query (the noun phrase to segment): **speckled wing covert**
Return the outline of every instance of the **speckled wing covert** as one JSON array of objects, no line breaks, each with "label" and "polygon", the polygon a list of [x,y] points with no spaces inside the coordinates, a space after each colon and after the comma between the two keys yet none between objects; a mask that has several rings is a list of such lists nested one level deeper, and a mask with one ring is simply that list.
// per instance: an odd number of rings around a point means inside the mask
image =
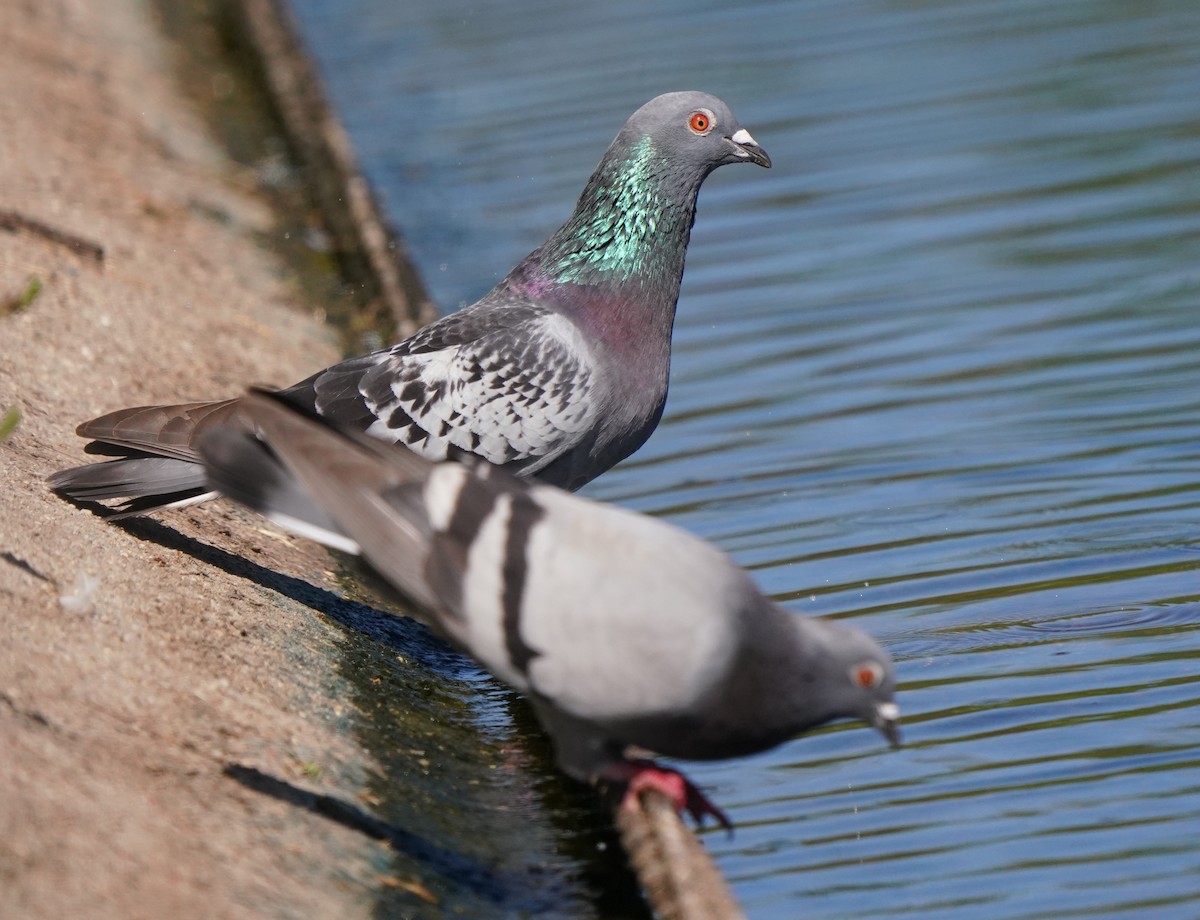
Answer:
[{"label": "speckled wing covert", "polygon": [[[456,449],[532,474],[577,445],[596,422],[597,406],[592,398],[595,381],[588,347],[572,322],[550,309],[534,305],[482,306],[444,318],[391,349],[336,365],[293,389],[311,387],[314,410],[338,424],[350,422],[378,439],[401,443],[430,460],[446,459]],[[504,324],[493,314],[503,309]]]}]

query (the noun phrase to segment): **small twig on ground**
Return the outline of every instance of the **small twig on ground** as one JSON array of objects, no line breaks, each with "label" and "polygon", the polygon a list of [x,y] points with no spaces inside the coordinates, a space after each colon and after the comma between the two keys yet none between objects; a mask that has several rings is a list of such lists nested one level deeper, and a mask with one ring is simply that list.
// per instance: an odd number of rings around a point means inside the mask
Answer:
[{"label": "small twig on ground", "polygon": [[66,247],[85,257],[89,257],[102,265],[105,258],[105,250],[101,245],[70,232],[59,229],[43,222],[14,211],[0,209],[0,228],[12,232],[22,231],[39,236],[49,241]]}]

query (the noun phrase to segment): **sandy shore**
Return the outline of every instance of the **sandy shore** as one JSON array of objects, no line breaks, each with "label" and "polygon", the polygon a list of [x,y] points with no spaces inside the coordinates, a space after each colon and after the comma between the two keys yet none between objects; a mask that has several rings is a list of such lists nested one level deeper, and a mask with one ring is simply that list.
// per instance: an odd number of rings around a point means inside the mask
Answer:
[{"label": "sandy shore", "polygon": [[[230,763],[353,802],[369,763],[334,727],[342,711],[341,679],[330,664],[342,635],[303,605],[210,563],[221,552],[246,556],[271,572],[331,586],[328,558],[310,545],[285,541],[228,504],[212,504],[122,530],[48,494],[43,477],[82,458],[75,423],[118,406],[240,392],[245,382],[288,383],[338,357],[333,337],[285,284],[278,259],[255,241],[273,232],[274,214],[258,193],[255,177],[231,163],[175,84],[172,47],[159,35],[151,10],[138,0],[17,0],[0,4],[0,302],[0,415],[15,405],[23,417],[0,453],[0,826],[0,917],[350,917],[368,914],[379,879],[378,842],[226,776]],[[83,603],[62,602],[82,585],[94,586]]]}]

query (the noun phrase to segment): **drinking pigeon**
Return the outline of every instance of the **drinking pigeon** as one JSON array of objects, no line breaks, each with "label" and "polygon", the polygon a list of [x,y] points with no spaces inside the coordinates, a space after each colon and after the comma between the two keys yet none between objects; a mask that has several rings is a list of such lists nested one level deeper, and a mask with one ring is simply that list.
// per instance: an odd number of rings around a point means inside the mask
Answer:
[{"label": "drinking pigeon", "polygon": [[[575,490],[638,449],[657,426],[666,400],[673,321],[699,188],[708,174],[720,165],[745,162],[770,167],[770,159],[721,99],[697,91],[660,95],[637,110],[624,125],[588,181],[570,218],[477,303],[436,321],[392,347],[337,363],[282,391],[291,399],[337,424],[401,444],[430,459],[445,459],[453,450],[466,451],[519,474]],[[49,478],[51,488],[76,500],[127,500],[116,511],[130,515],[212,498],[196,453],[197,437],[214,424],[247,424],[238,398],[214,401],[122,409],[81,424],[76,433],[93,441],[87,450],[120,458],[60,471]]]},{"label": "drinking pigeon", "polygon": [[520,478],[473,457],[437,462],[354,432],[338,431],[277,395],[257,390],[243,399],[242,409],[258,432],[214,426],[200,443],[211,486],[287,526],[361,553],[383,576],[428,613],[432,626],[527,698],[555,744],[558,764],[573,777],[625,789],[622,805],[630,805],[645,788],[659,789],[700,823],[707,814],[729,827],[726,816],[680,772],[628,754],[630,746],[673,758],[719,759],[761,752],[833,719],[861,719],[878,728],[893,745],[900,744],[892,665],[886,652],[867,634],[847,624],[791,614],[762,595],[745,571],[715,547],[665,522]]}]

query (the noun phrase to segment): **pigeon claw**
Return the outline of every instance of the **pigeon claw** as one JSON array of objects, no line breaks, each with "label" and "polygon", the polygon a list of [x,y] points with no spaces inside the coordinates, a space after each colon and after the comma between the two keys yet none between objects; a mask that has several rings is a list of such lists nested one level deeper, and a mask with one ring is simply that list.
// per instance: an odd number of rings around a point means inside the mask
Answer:
[{"label": "pigeon claw", "polygon": [[703,827],[705,817],[710,816],[730,834],[733,830],[733,825],[728,816],[697,787],[680,772],[646,760],[631,760],[612,765],[603,771],[602,778],[624,784],[625,789],[620,808],[638,809],[642,791],[652,790],[662,794],[672,802],[677,812],[687,812],[698,827]]}]

